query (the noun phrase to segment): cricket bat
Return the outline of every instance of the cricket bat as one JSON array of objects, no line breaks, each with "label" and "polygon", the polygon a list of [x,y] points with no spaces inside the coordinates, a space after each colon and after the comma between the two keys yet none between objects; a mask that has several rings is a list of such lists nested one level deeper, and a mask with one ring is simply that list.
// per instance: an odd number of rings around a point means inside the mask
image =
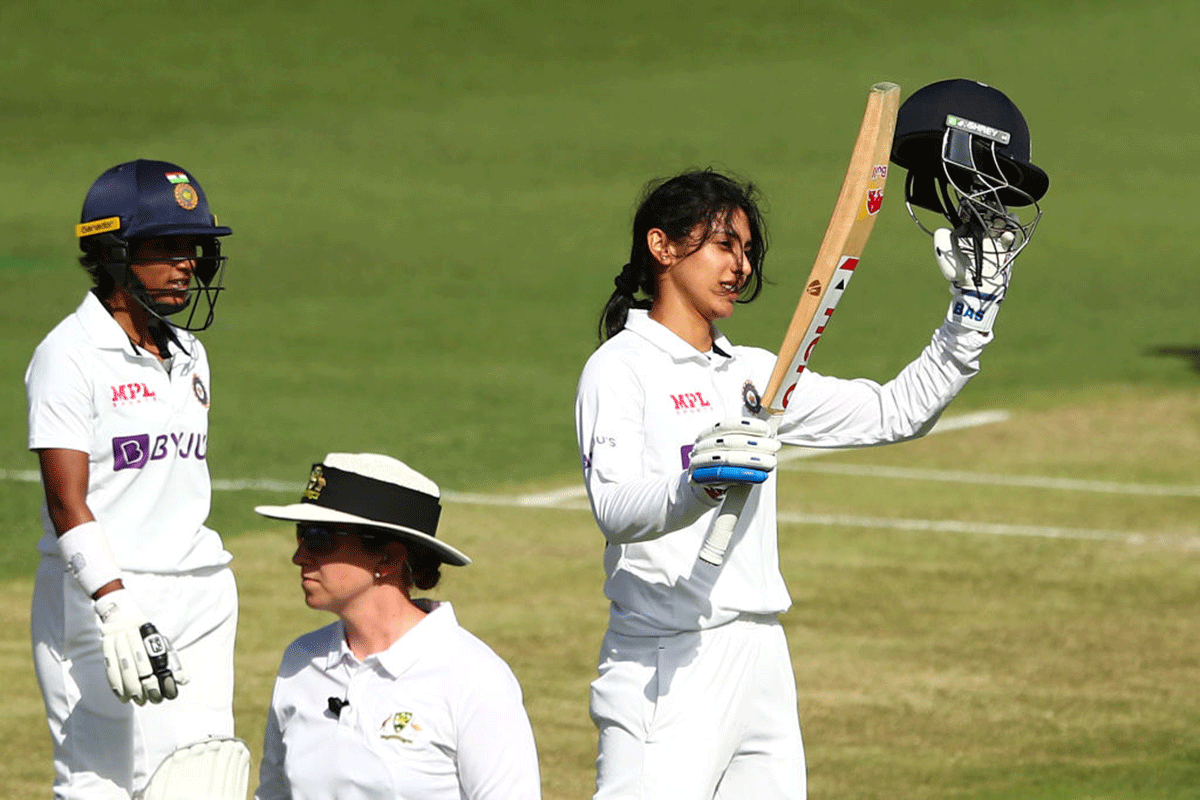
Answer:
[{"label": "cricket bat", "polygon": [[[882,204],[900,96],[900,86],[882,81],[871,88],[864,115],[843,184],[823,240],[790,324],[781,344],[774,370],[759,401],[773,430],[777,427],[811,355],[855,271]],[[735,484],[728,489],[719,512],[700,552],[700,559],[713,566],[721,566],[736,523],[752,488],[747,484]]]}]

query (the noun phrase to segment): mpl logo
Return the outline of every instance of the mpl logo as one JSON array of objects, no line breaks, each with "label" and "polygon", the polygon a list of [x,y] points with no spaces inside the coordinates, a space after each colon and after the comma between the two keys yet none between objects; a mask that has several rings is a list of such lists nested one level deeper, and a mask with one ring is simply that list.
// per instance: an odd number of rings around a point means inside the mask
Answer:
[{"label": "mpl logo", "polygon": [[112,394],[112,403],[114,407],[128,403],[133,403],[156,399],[156,394],[144,383],[128,383],[111,386]]},{"label": "mpl logo", "polygon": [[207,451],[207,435],[195,433],[171,433],[159,435],[152,441],[148,434],[114,437],[112,441],[114,461],[112,470],[141,469],[151,462],[164,460],[169,457],[188,458],[204,461]]},{"label": "mpl logo", "polygon": [[693,410],[711,407],[711,403],[704,398],[700,392],[690,392],[677,395],[672,394],[670,397],[674,404],[674,410],[678,412],[685,412]]}]

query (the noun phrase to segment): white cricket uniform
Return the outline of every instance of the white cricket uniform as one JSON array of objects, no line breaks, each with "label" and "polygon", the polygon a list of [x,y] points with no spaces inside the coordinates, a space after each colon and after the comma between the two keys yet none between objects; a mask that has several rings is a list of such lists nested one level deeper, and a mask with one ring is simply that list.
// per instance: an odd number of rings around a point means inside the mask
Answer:
[{"label": "white cricket uniform", "polygon": [[[347,646],[342,620],[300,637],[285,650],[268,714],[256,800],[535,800],[540,797],[540,776],[534,739],[517,680],[508,665],[483,642],[458,625],[450,604],[421,599],[415,602],[431,612],[388,649],[359,661]],[[330,697],[349,702],[336,714],[330,710]]]},{"label": "white cricket uniform", "polygon": [[123,798],[141,788],[161,760],[177,747],[211,735],[232,736],[233,648],[237,617],[236,583],[228,566],[231,559],[218,534],[204,525],[210,508],[211,488],[207,464],[210,375],[205,349],[194,336],[176,328],[168,362],[136,347],[91,291],[78,308],[49,333],[34,352],[25,377],[29,411],[29,449],[59,448],[86,452],[90,460],[86,504],[104,528],[126,587],[160,632],[173,641],[189,679],[175,699],[140,707],[116,699],[105,676],[98,621],[91,600],[65,568],[45,506],[42,515],[44,533],[37,547],[42,555],[35,585],[31,615],[34,660],[54,745],[56,798]]},{"label": "white cricket uniform", "polygon": [[[600,731],[597,798],[804,798],[804,766],[789,653],[776,619],[792,603],[779,568],[776,522],[776,475],[752,489],[720,569],[700,562],[697,556],[719,504],[687,479],[688,455],[700,431],[722,420],[748,414],[742,398],[746,386],[763,391],[777,358],[767,350],[732,345],[718,332],[712,353],[699,352],[641,310],[631,310],[625,329],[598,348],[585,365],[577,391],[576,424],[585,480],[594,516],[607,540],[604,559],[610,619],[592,692],[592,716]],[[978,357],[991,336],[946,321],[919,356],[888,383],[832,378],[805,370],[780,422],[779,441],[813,447],[854,447],[901,441],[923,435],[978,369]],[[711,737],[713,759],[698,758],[694,749]],[[738,674],[757,676],[751,688],[729,686]],[[718,702],[740,704],[740,709],[719,708]]]}]

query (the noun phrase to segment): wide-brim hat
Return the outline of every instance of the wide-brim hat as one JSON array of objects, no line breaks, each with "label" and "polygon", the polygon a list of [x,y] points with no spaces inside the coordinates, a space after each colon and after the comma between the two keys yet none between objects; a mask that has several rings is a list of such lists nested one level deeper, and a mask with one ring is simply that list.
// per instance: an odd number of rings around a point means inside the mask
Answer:
[{"label": "wide-brim hat", "polygon": [[402,462],[389,456],[369,453],[329,453],[322,463],[314,464],[299,503],[282,506],[258,505],[254,510],[265,517],[298,522],[333,523],[367,526],[392,533],[398,539],[419,544],[432,552],[444,563],[459,566],[470,564],[470,557],[435,537],[441,509],[439,488],[434,482]]}]

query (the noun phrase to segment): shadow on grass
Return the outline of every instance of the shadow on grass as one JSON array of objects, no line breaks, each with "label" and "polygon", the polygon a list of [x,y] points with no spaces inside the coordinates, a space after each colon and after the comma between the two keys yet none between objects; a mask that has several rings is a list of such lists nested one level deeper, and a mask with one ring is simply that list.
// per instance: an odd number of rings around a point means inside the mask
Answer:
[{"label": "shadow on grass", "polygon": [[1200,345],[1196,346],[1185,346],[1178,345],[1174,346],[1161,346],[1148,351],[1153,355],[1179,357],[1184,359],[1190,361],[1192,370],[1200,374]]}]

